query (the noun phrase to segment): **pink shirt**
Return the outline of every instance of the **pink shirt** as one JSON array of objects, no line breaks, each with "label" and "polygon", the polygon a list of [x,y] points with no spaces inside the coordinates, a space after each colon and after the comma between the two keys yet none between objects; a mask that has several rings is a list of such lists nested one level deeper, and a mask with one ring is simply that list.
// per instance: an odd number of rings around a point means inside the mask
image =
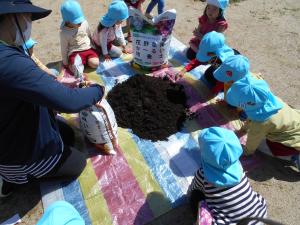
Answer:
[{"label": "pink shirt", "polygon": [[216,30],[223,26],[226,30],[228,27],[228,25],[225,19],[224,18],[217,20],[213,23],[209,23],[206,15],[202,15],[204,16],[199,17],[199,24],[201,25],[200,32],[204,35],[209,32],[214,31],[218,31]]}]

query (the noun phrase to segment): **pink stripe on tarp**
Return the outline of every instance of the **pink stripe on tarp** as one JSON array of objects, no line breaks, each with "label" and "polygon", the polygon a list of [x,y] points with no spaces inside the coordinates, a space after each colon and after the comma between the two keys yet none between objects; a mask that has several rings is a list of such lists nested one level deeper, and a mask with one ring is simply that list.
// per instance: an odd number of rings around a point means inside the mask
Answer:
[{"label": "pink stripe on tarp", "polygon": [[126,225],[130,224],[139,225],[143,225],[150,221],[154,218],[153,214],[140,187],[125,158],[120,148],[119,148],[116,155],[112,156],[107,156],[99,155],[91,158],[94,169],[99,182],[100,187],[106,201],[109,210],[113,218],[114,224],[121,225]]}]

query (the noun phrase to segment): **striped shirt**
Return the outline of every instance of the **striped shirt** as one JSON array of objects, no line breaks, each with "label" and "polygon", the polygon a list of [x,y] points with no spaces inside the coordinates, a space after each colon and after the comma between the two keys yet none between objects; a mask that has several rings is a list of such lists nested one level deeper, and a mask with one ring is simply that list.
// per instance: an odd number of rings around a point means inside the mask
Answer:
[{"label": "striped shirt", "polygon": [[24,184],[28,182],[30,178],[40,178],[47,174],[48,173],[56,166],[60,159],[62,155],[62,153],[61,153],[49,157],[49,158],[34,163],[30,165],[1,165],[0,163],[0,177],[1,177],[6,181],[11,183],[20,184]]},{"label": "striped shirt", "polygon": [[[248,217],[267,217],[267,210],[266,203],[263,197],[257,193],[253,191],[247,178],[244,172],[240,183],[232,187],[216,187],[207,182],[204,178],[202,167],[196,173],[191,185],[188,192],[190,192],[196,189],[202,191],[205,196],[205,200],[212,214],[213,218],[213,225],[228,224],[234,224],[243,218]],[[259,224],[259,222],[252,222],[251,224]]]}]

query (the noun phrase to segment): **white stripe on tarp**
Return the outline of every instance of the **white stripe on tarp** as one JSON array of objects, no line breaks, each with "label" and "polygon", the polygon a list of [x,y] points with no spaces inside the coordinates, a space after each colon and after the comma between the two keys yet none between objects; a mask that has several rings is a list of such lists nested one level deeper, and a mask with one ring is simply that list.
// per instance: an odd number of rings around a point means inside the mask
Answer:
[{"label": "white stripe on tarp", "polygon": [[[179,176],[175,174],[174,175],[178,183],[182,189],[183,193],[186,193],[195,173],[199,167],[195,161],[184,151],[180,151],[186,145],[189,138],[190,134],[182,134],[182,135],[179,140],[176,135],[174,135],[170,136],[168,140],[169,141],[159,141],[154,143],[155,146],[160,153],[161,157],[164,159],[167,164],[173,163],[173,165],[177,167],[177,169],[181,172],[182,176]],[[180,157],[177,156],[180,154]]]}]

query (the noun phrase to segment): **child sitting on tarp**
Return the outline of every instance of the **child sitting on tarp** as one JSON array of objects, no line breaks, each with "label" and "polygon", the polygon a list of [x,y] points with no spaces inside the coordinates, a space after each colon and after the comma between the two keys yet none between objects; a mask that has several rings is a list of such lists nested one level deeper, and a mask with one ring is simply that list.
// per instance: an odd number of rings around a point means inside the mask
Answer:
[{"label": "child sitting on tarp", "polygon": [[86,21],[80,5],[76,0],[66,0],[61,7],[61,12],[63,20],[60,33],[61,50],[63,65],[71,70],[71,72],[75,73],[74,61],[77,54],[80,56],[83,65],[87,65],[93,68],[97,68],[99,64],[99,58],[97,52],[92,48],[91,35],[89,28],[88,22]]},{"label": "child sitting on tarp", "polygon": [[198,53],[197,51],[196,59],[193,60],[188,64],[178,73],[177,77],[183,77],[185,73],[190,71],[200,65],[210,63],[213,65],[208,68],[204,75],[205,80],[207,81],[209,86],[214,94],[216,94],[223,90],[224,86],[223,82],[218,82],[213,75],[213,71],[228,57],[239,53],[235,50],[226,45],[225,41],[225,37],[223,34],[213,31],[206,34],[202,39],[200,43]]},{"label": "child sitting on tarp", "polygon": [[58,76],[59,72],[55,69],[50,69],[46,66],[35,56],[33,51],[34,49],[34,45],[38,43],[34,40],[30,38],[22,47],[23,47],[25,53],[31,57],[31,58],[37,65],[39,67],[48,74],[54,77],[55,79]]},{"label": "child sitting on tarp", "polygon": [[[258,217],[262,218],[267,216],[267,210],[266,203],[263,197],[257,193],[253,191],[247,178],[239,159],[242,154],[243,150],[238,138],[233,131],[218,127],[213,127],[202,130],[198,139],[200,147],[202,164],[200,168],[196,173],[192,183],[189,188],[188,195],[193,197],[197,196],[193,193],[199,193],[207,204],[209,210],[213,218],[213,225],[224,224],[234,224],[243,218],[248,217]],[[192,207],[198,207],[197,203]],[[260,224],[258,223],[250,223],[253,224]],[[193,199],[190,201],[194,203]]]},{"label": "child sitting on tarp", "polygon": [[226,102],[226,97],[228,89],[230,88],[233,83],[247,76],[251,76],[249,69],[250,65],[249,64],[249,60],[245,57],[241,55],[233,55],[228,57],[227,57],[218,68],[214,71],[213,75],[215,79],[219,82],[225,83],[224,84],[224,99]]},{"label": "child sitting on tarp", "polygon": [[212,31],[215,31],[223,33],[227,28],[228,26],[227,22],[224,17],[224,12],[227,7],[230,1],[226,0],[207,0],[207,5],[205,8],[203,15],[198,19],[199,23],[198,27],[193,30],[194,37],[190,40],[189,44],[190,46],[187,50],[186,57],[191,60],[195,59],[196,55],[198,51],[198,47],[204,35]]},{"label": "child sitting on tarp", "polygon": [[[121,25],[123,21],[127,19],[129,15],[128,8],[124,1],[113,1],[110,5],[107,13],[101,18],[97,28],[93,34],[93,40],[98,50],[103,54],[105,61],[109,61],[113,58],[118,58],[124,53],[129,53],[126,47],[126,43],[122,29]],[[114,45],[113,46],[113,42],[116,38],[120,42],[122,49]]]},{"label": "child sitting on tarp", "polygon": [[253,154],[257,148],[263,151],[267,150],[260,148],[264,145],[259,146],[264,139],[266,139],[266,144],[265,146],[273,156],[292,161],[299,170],[300,168],[300,162],[299,158],[300,148],[300,112],[292,108],[277,97],[272,94],[267,83],[263,80],[258,80],[249,76],[247,76],[233,84],[227,93],[227,102],[231,105],[241,108],[244,112],[249,122],[247,123],[248,135],[247,141],[244,150],[245,155]]}]

